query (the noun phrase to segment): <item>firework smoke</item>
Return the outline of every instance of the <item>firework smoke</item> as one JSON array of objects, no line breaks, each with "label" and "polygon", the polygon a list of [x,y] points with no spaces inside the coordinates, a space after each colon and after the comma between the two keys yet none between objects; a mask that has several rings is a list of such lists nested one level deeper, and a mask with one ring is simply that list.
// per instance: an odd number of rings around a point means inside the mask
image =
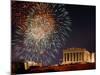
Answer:
[{"label": "firework smoke", "polygon": [[[18,3],[20,6],[24,5],[24,7],[19,11],[23,11],[18,14],[23,13],[24,13],[24,16],[21,15],[16,22],[12,20],[12,21],[15,26],[12,27],[15,27],[15,31],[13,32],[12,41],[12,49],[13,61],[15,61],[15,59],[18,61],[22,60],[27,61],[34,61],[38,63],[41,63],[46,66],[49,65],[50,65],[55,61],[57,61],[57,58],[59,54],[61,49],[63,49],[63,47],[66,43],[67,38],[69,37],[69,33],[71,30],[70,28],[71,22],[69,18],[68,13],[66,10],[64,5],[55,4],[39,3]],[[30,4],[31,6],[27,11],[26,13],[25,9],[26,7],[27,9]],[[15,6],[15,3],[12,4],[13,10]],[[16,12],[12,13],[15,14],[15,13]],[[16,23],[17,22],[19,23]]]}]

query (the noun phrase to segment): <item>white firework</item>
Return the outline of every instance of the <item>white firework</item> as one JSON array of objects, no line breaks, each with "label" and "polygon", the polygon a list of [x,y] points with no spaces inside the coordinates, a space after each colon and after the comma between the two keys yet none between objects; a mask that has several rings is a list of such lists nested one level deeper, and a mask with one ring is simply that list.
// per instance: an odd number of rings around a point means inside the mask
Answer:
[{"label": "white firework", "polygon": [[[35,3],[37,4],[33,4],[33,6],[30,10],[25,23],[25,26],[19,26],[17,31],[16,29],[16,33],[18,33],[14,36],[22,36],[23,40],[17,39],[13,39],[15,40],[19,40],[19,42],[14,42],[13,42],[15,55],[17,59],[22,59],[26,61],[26,60],[33,61],[38,62],[36,63],[41,63],[46,66],[49,65],[54,64],[54,60],[57,64],[57,57],[59,56],[61,48],[62,49],[63,49],[63,45],[67,44],[66,43],[66,41],[69,36],[68,32],[72,31],[71,30],[70,28],[71,22],[69,18],[68,13],[65,8],[64,5],[51,4],[41,3]],[[20,41],[21,42],[23,46],[20,46]],[[23,28],[25,32],[21,32],[23,31]]]}]

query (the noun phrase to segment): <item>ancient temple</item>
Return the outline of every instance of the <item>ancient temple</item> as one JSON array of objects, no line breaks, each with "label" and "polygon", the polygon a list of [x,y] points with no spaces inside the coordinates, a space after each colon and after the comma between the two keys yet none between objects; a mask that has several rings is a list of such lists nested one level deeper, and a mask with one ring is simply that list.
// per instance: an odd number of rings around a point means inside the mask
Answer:
[{"label": "ancient temple", "polygon": [[63,60],[62,64],[66,64],[77,63],[91,63],[95,62],[95,53],[92,52],[92,53],[87,50],[84,48],[67,48],[69,49],[65,49],[63,52]]}]

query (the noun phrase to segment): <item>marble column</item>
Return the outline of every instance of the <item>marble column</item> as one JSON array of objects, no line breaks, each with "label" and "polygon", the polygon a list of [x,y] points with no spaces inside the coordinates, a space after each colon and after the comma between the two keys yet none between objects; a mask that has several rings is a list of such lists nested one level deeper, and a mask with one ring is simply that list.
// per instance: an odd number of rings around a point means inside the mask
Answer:
[{"label": "marble column", "polygon": [[63,61],[65,64],[65,53],[63,53]]},{"label": "marble column", "polygon": [[66,54],[66,63],[67,61],[67,52]]},{"label": "marble column", "polygon": [[67,53],[67,61],[69,61],[69,53]]},{"label": "marble column", "polygon": [[69,61],[71,61],[71,53],[69,53]]},{"label": "marble column", "polygon": [[74,62],[74,53],[72,53],[72,62]]},{"label": "marble column", "polygon": [[78,62],[80,62],[80,51],[78,54]]},{"label": "marble column", "polygon": [[77,53],[75,53],[75,61],[77,61]]},{"label": "marble column", "polygon": [[25,61],[24,66],[26,71],[29,67],[28,68],[28,63],[26,62]]},{"label": "marble column", "polygon": [[82,52],[79,54],[81,54],[80,58],[82,62]]}]

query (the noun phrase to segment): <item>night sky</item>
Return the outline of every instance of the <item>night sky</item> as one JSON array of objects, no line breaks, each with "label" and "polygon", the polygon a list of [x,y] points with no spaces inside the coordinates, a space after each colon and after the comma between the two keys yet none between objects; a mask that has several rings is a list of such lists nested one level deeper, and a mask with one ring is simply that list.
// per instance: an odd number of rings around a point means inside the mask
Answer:
[{"label": "night sky", "polygon": [[[70,19],[72,20],[72,24],[71,26],[72,32],[71,30],[70,36],[67,40],[65,47],[64,45],[65,50],[67,48],[85,48],[90,51],[93,52],[97,51],[96,50],[95,45],[96,38],[95,37],[96,33],[95,35],[96,31],[95,33],[96,29],[95,31],[96,27],[95,18],[96,15],[95,14],[95,6],[91,6],[75,5],[70,5],[66,4],[65,7],[66,9],[69,13]],[[13,12],[12,17],[12,39],[16,39],[14,37],[15,32],[17,29],[16,30],[16,25],[24,25],[24,21],[26,18],[28,11],[27,11],[31,6],[32,8],[32,6],[31,2],[30,4],[25,3],[27,4],[25,6],[24,4],[19,2],[18,5],[15,1],[15,4],[13,1],[12,8],[12,14]],[[58,52],[60,53],[58,57],[57,55],[57,61],[55,60],[57,62],[59,58],[59,57],[63,58],[61,57],[63,53]],[[22,35],[20,39],[20,36],[19,39],[23,40]],[[18,44],[21,46],[22,46],[22,44]],[[59,50],[62,52],[63,52],[63,50]],[[14,52],[12,54],[16,55],[14,53]],[[52,64],[54,62],[53,60]]]},{"label": "night sky", "polygon": [[[95,47],[95,40],[96,42],[95,35],[96,35],[95,33],[96,29],[95,31],[96,27],[95,18],[95,6],[78,5],[73,5],[67,4],[65,5],[67,12],[68,10],[70,18],[72,21],[72,27],[71,25],[72,29],[72,32],[70,34],[70,38],[69,36],[67,43],[66,41],[67,45],[66,44],[65,48],[85,48],[90,51],[94,51],[96,50]],[[20,12],[22,9],[20,11],[19,7],[20,9],[20,5],[18,6],[17,4],[17,7],[15,3],[13,6],[13,7],[16,6],[19,10]],[[24,13],[20,15],[25,15],[27,12],[28,11],[24,10],[26,12],[22,12]],[[12,15],[14,16],[11,16],[15,18],[16,16]],[[11,28],[15,30],[17,28]],[[30,9],[28,8],[30,7],[26,8],[26,9]],[[13,21],[13,22],[17,20],[17,19]],[[15,11],[12,12],[15,13]],[[17,9],[16,11],[18,12]],[[12,32],[14,32],[13,30]],[[31,4],[30,5],[31,7]]]},{"label": "night sky", "polygon": [[95,35],[96,35],[95,32],[96,25],[95,22],[95,6],[89,6],[75,5],[66,5],[66,9],[68,10],[70,17],[72,21],[72,31],[70,35],[70,37],[67,42],[67,46],[64,48],[68,47],[66,48],[73,48],[71,47],[76,48],[86,48],[87,50],[95,52],[96,48],[95,50],[95,40],[96,42]]}]

